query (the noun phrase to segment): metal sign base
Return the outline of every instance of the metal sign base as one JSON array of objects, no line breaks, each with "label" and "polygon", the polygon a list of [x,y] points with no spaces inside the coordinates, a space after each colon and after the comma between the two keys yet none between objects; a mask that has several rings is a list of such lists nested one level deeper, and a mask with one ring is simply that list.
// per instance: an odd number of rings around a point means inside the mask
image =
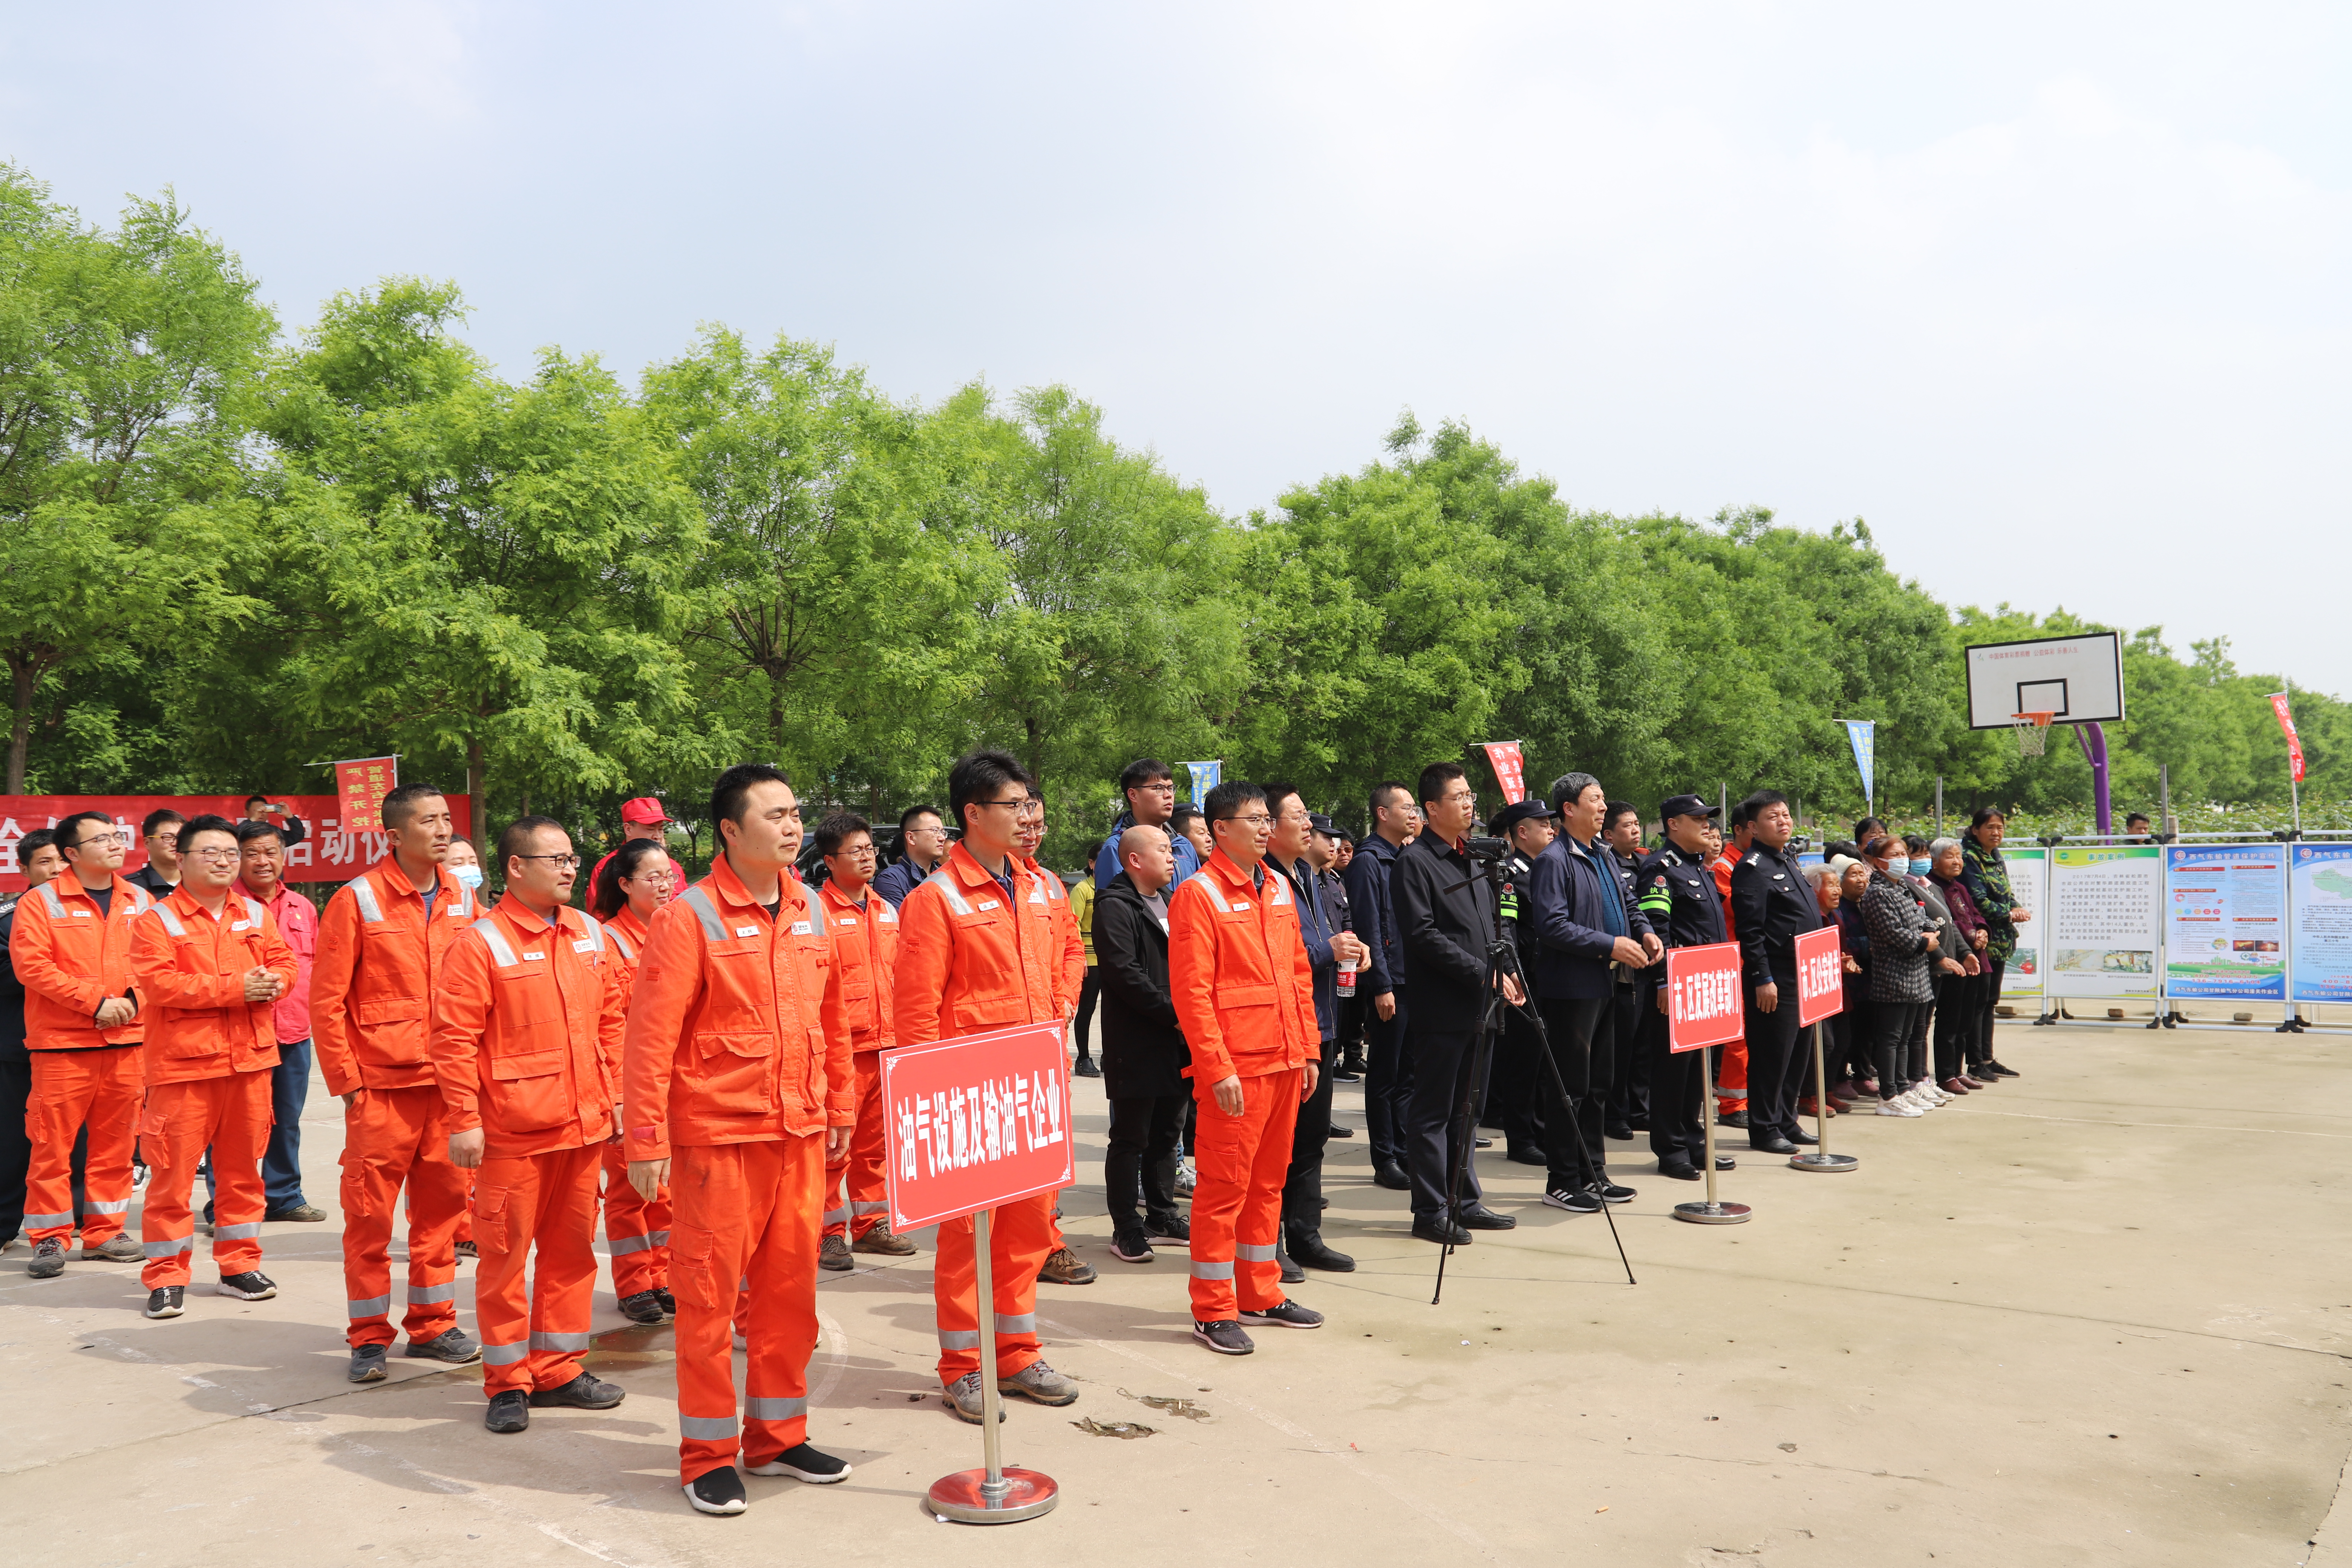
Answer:
[{"label": "metal sign base", "polygon": [[1828,1149],[1830,1100],[1827,1095],[1822,1022],[1817,1021],[1811,1026],[1815,1071],[1816,1147],[1792,1154],[1788,1163],[1793,1170],[1842,1174],[1858,1168],[1858,1159],[1854,1156],[1831,1153]]},{"label": "metal sign base", "polygon": [[1716,1103],[1710,1047],[1698,1047],[1702,1069],[1702,1097],[1700,1113],[1704,1139],[1705,1175],[1707,1195],[1706,1201],[1675,1205],[1672,1212],[1675,1219],[1696,1224],[1720,1225],[1745,1223],[1752,1216],[1749,1205],[1733,1203],[1721,1203],[1717,1200]]},{"label": "metal sign base", "polygon": [[1673,1213],[1675,1219],[1698,1224],[1719,1225],[1744,1223],[1752,1218],[1749,1205],[1733,1203],[1694,1202],[1675,1205]]},{"label": "metal sign base", "polygon": [[1789,1164],[1796,1170],[1836,1173],[1853,1171],[1858,1168],[1858,1159],[1852,1155],[1826,1153],[1813,1150],[1801,1152],[1790,1159]]},{"label": "metal sign base", "polygon": [[1002,1466],[1001,1397],[998,1388],[993,1309],[992,1240],[992,1210],[976,1211],[973,1228],[982,1405],[983,1468],[952,1473],[933,1483],[925,1501],[934,1515],[962,1522],[988,1524],[1024,1521],[1051,1511],[1058,1501],[1058,1487],[1051,1478],[1034,1470]]}]

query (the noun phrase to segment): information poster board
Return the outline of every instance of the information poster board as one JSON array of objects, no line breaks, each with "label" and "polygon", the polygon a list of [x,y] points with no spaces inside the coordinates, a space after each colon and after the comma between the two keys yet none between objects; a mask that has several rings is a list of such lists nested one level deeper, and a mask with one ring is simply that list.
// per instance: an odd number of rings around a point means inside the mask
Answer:
[{"label": "information poster board", "polygon": [[2042,997],[2045,991],[2045,966],[2042,956],[2048,911],[2048,849],[2039,846],[2004,846],[2001,852],[2017,905],[2033,918],[2018,927],[2015,951],[2004,967],[2000,995],[2004,999]]},{"label": "information poster board", "polygon": [[2286,1000],[2286,845],[2268,843],[2166,847],[2164,992],[2168,997],[2282,1002]]},{"label": "information poster board", "polygon": [[2163,846],[2061,846],[2051,851],[2049,905],[2044,935],[2048,994],[2059,997],[2154,1000],[2159,993],[2158,958],[2163,941]]},{"label": "information poster board", "polygon": [[2298,1003],[2352,1003],[2352,843],[2297,843],[2291,846],[2290,921],[2292,1001]]}]

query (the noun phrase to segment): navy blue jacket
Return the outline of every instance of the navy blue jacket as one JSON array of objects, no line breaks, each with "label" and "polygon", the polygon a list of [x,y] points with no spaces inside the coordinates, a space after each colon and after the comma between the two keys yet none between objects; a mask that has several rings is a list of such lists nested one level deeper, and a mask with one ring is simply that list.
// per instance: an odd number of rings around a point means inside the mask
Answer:
[{"label": "navy blue jacket", "polygon": [[[1093,877],[1097,891],[1105,889],[1124,870],[1118,846],[1126,829],[1136,825],[1131,812],[1122,814],[1115,823],[1097,853],[1093,868]],[[1169,886],[1171,892],[1200,869],[1199,853],[1188,836],[1175,832],[1171,824],[1161,826],[1170,837],[1175,858],[1175,875]]]},{"label": "navy blue jacket", "polygon": [[1528,876],[1521,919],[1532,924],[1537,940],[1534,986],[1539,999],[1595,999],[1612,996],[1614,984],[1610,967],[1614,938],[1607,931],[1602,900],[1615,900],[1628,935],[1637,942],[1654,930],[1631,897],[1610,852],[1603,847],[1596,854],[1563,834],[1537,858]]},{"label": "navy blue jacket", "polygon": [[1270,854],[1266,861],[1288,879],[1296,897],[1303,942],[1310,959],[1314,1003],[1321,1040],[1328,1045],[1337,1036],[1337,963],[1330,939],[1338,931],[1349,930],[1345,905],[1332,909],[1321,880],[1306,859],[1286,868]]},{"label": "navy blue jacket", "polygon": [[1403,950],[1394,911],[1391,884],[1398,847],[1375,833],[1366,837],[1359,846],[1343,877],[1355,932],[1366,942],[1370,955],[1358,981],[1358,995],[1370,998],[1402,987],[1405,980]]},{"label": "navy blue jacket", "polygon": [[904,857],[883,869],[873,880],[873,887],[895,910],[902,904],[907,896],[929,875],[929,871],[917,866],[910,858]]}]

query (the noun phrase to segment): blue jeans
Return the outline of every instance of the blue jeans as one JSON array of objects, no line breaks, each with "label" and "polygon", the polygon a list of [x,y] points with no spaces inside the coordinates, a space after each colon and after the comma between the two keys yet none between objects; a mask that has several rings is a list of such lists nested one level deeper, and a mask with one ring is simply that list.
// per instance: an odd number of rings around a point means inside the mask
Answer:
[{"label": "blue jeans", "polygon": [[[310,1085],[313,1051],[311,1040],[279,1045],[280,1062],[271,1074],[273,1124],[262,1163],[266,1211],[268,1215],[304,1205],[299,1156],[300,1123]],[[203,1168],[208,1194],[215,1189],[208,1151]],[[213,1217],[209,1195],[203,1215],[208,1223]]]}]

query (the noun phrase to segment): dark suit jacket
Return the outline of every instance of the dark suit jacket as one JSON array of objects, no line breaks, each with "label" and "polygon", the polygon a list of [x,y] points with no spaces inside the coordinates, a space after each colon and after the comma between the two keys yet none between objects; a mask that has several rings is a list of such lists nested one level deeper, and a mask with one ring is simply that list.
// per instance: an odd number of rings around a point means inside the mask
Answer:
[{"label": "dark suit jacket", "polygon": [[1095,948],[1100,994],[1101,1063],[1107,1097],[1119,1100],[1189,1093],[1183,1072],[1190,1060],[1170,988],[1168,933],[1158,914],[1136,889],[1129,874],[1123,870],[1098,892],[1094,909]]}]

